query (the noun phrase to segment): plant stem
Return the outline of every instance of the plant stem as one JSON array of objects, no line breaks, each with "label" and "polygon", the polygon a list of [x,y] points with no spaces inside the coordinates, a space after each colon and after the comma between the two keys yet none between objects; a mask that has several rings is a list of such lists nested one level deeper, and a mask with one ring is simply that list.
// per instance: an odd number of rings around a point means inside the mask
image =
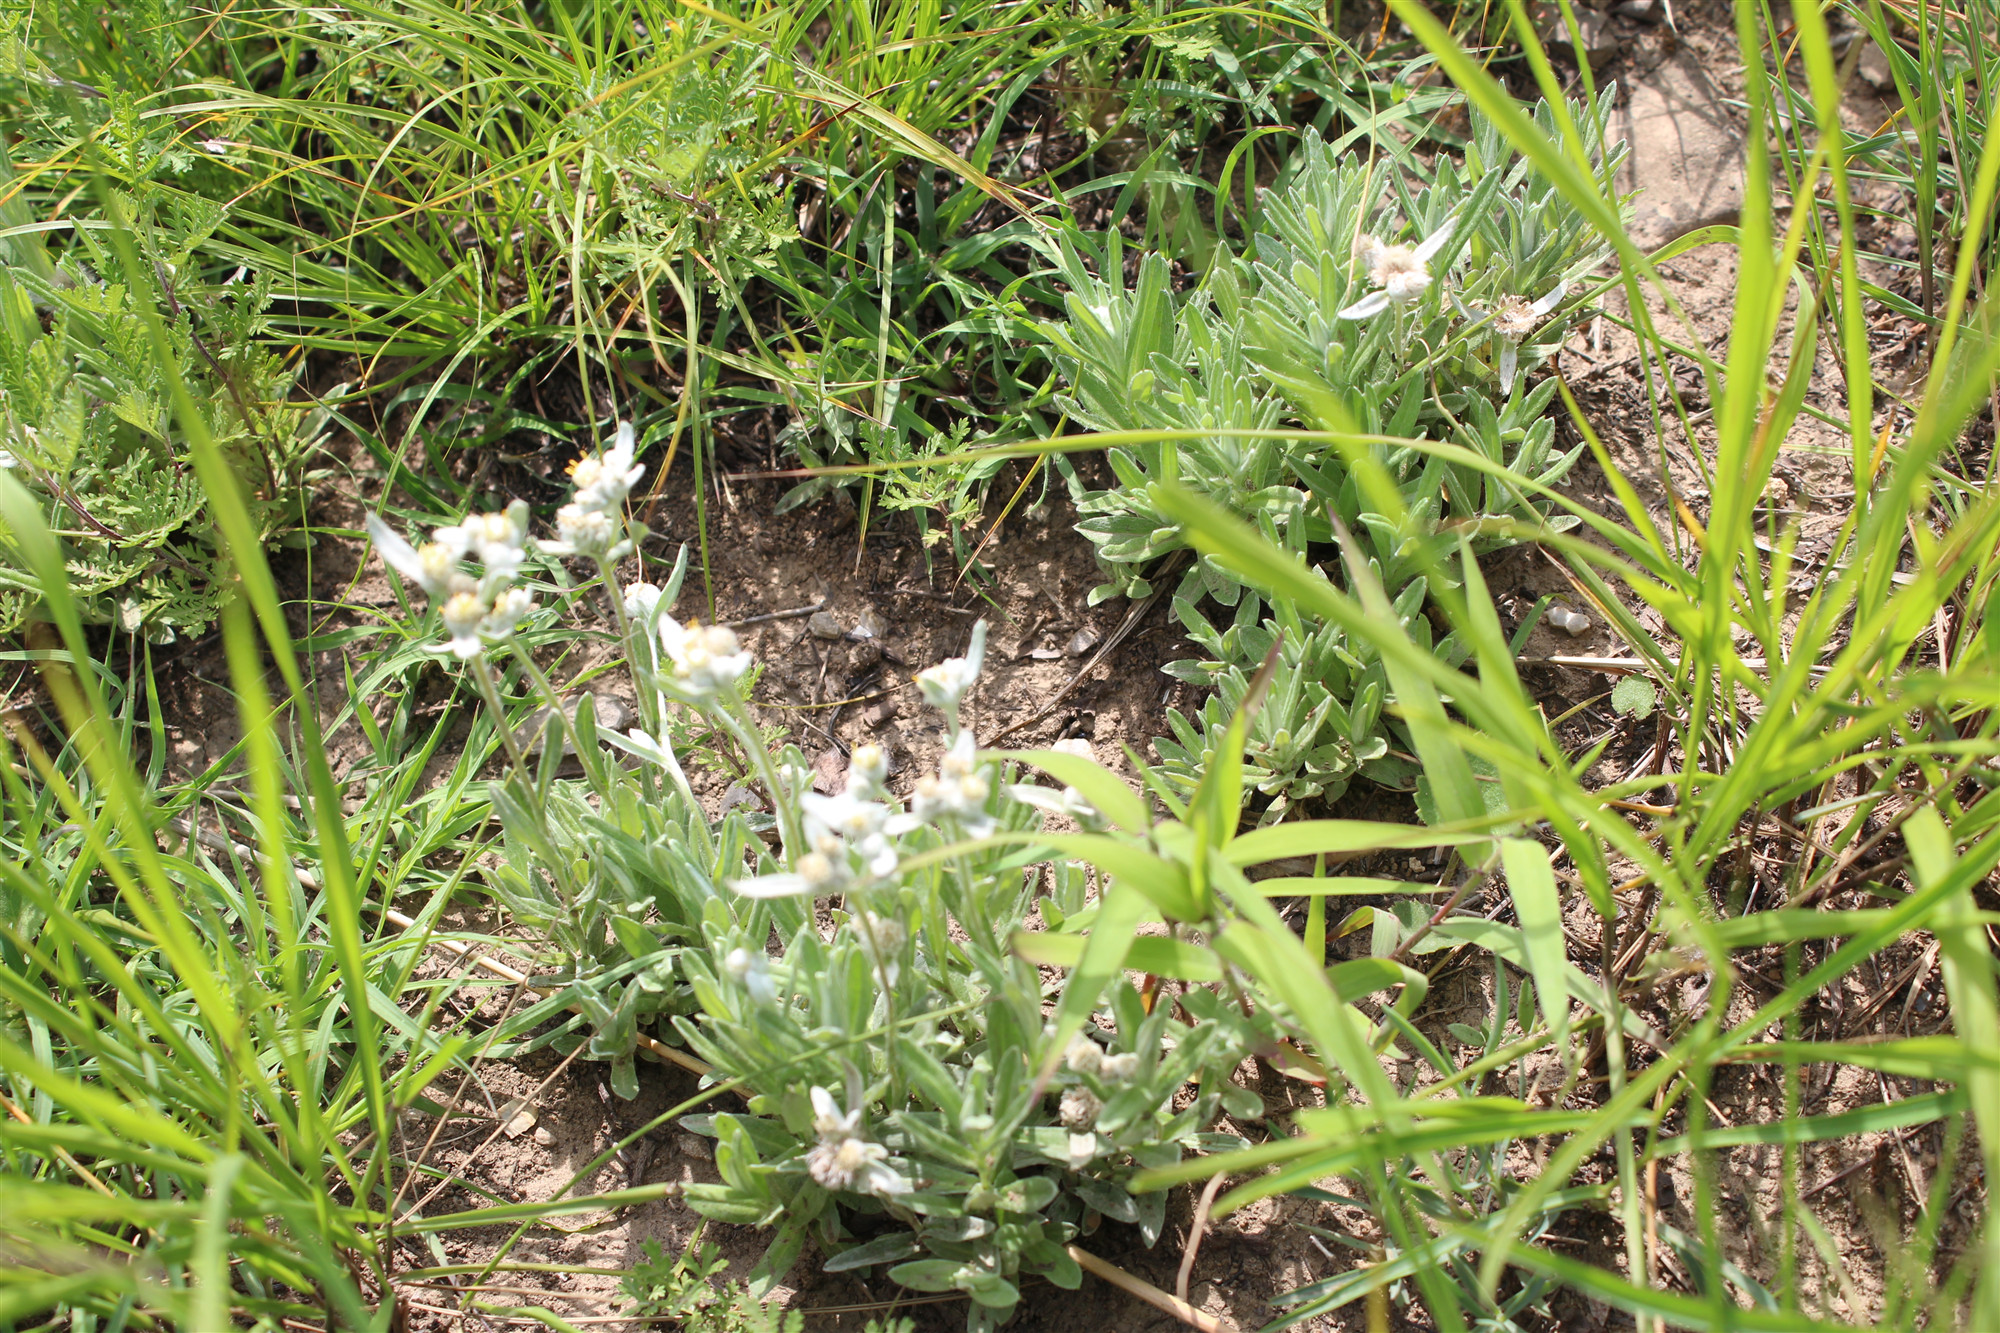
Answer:
[{"label": "plant stem", "polygon": [[494,722],[513,769],[525,781],[528,776],[525,757],[511,728],[489,666],[482,652],[467,660],[470,673]]}]

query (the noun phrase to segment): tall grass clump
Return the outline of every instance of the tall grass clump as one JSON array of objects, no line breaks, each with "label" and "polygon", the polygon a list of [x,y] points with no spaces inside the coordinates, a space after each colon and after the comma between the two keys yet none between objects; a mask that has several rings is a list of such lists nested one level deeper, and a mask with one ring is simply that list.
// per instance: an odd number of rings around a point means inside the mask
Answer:
[{"label": "tall grass clump", "polygon": [[[387,1330],[400,1319],[391,1276],[412,1266],[397,1248],[463,1228],[601,1206],[578,1198],[540,1206],[430,1211],[409,1192],[425,1165],[399,1155],[395,1118],[413,1107],[444,1113],[433,1084],[459,1085],[473,1055],[473,1034],[430,1023],[451,989],[415,985],[423,940],[366,931],[361,909],[382,844],[355,845],[299,669],[253,511],[188,385],[173,377],[175,334],[162,320],[143,316],[145,339],[135,350],[160,369],[237,589],[222,626],[243,736],[215,768],[184,788],[162,784],[166,732],[144,680],[124,682],[99,664],[38,498],[0,473],[0,513],[38,587],[52,645],[36,653],[55,714],[44,727],[11,713],[0,774],[8,816],[0,867],[1,1149],[6,1161],[0,1318],[14,1324],[62,1318],[208,1329],[314,1320],[314,1326]],[[454,808],[423,803],[412,831],[434,848],[455,840]],[[356,814],[363,830],[412,812],[387,785]],[[441,906],[459,875],[430,876],[421,856],[397,864]],[[125,271],[141,274],[131,233],[106,233]],[[540,1015],[480,1034],[489,1044],[536,1025]],[[140,309],[158,298],[136,278]]]}]

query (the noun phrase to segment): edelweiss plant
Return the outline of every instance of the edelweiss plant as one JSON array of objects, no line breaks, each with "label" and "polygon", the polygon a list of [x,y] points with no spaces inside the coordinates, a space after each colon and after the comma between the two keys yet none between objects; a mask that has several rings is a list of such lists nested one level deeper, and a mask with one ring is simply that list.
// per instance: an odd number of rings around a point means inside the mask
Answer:
[{"label": "edelweiss plant", "polygon": [[[1092,597],[1146,595],[1161,557],[1188,545],[1180,528],[1154,500],[1154,483],[1179,483],[1216,500],[1301,557],[1339,541],[1384,585],[1400,617],[1416,634],[1439,559],[1466,524],[1511,517],[1543,519],[1530,488],[1559,483],[1578,454],[1554,451],[1553,383],[1527,380],[1581,313],[1568,294],[1609,252],[1594,230],[1476,111],[1462,162],[1441,160],[1427,182],[1345,156],[1310,134],[1285,177],[1265,195],[1253,240],[1243,257],[1216,265],[1196,290],[1176,298],[1164,260],[1148,258],[1127,290],[1116,242],[1090,266],[1072,249],[1057,256],[1069,288],[1065,321],[1046,327],[1071,416],[1098,431],[1161,429],[1187,433],[1173,442],[1107,451],[1118,485],[1091,490],[1070,470],[1071,490],[1108,579]],[[1175,738],[1158,743],[1169,780],[1188,791],[1266,649],[1284,632],[1280,677],[1252,733],[1249,778],[1270,799],[1263,816],[1275,820],[1301,798],[1338,795],[1357,771],[1399,786],[1413,776],[1408,744],[1376,694],[1387,684],[1371,652],[1350,647],[1340,632],[1264,606],[1213,559],[1198,559],[1175,588],[1175,612],[1209,656],[1173,664],[1173,675],[1214,687],[1218,702],[1196,722],[1175,714]],[[1570,107],[1600,171],[1611,173],[1622,156],[1587,106]],[[1373,442],[1354,451],[1274,431],[1289,424],[1342,437],[1438,442],[1437,452]],[[1218,633],[1200,607],[1207,597],[1235,610],[1234,623]],[[1448,658],[1461,650],[1448,638],[1436,646]]]},{"label": "edelweiss plant", "polygon": [[[486,654],[512,653],[538,704],[562,703],[498,610],[527,551],[589,560],[627,651],[640,726],[604,735],[623,762],[601,751],[592,707],[550,707],[548,726],[566,731],[584,776],[558,778],[559,746],[545,744],[538,767],[518,744],[494,793],[507,844],[488,882],[517,920],[543,932],[557,992],[543,1010],[559,1023],[543,1040],[609,1062],[615,1090],[636,1095],[638,1034],[690,1046],[717,1078],[738,1081],[744,1106],[687,1122],[717,1139],[718,1184],[689,1187],[689,1205],[721,1221],[777,1227],[752,1287],[768,1290],[813,1240],[835,1270],[882,1264],[906,1287],[970,1294],[969,1328],[993,1328],[1013,1310],[1023,1274],[1074,1286],[1081,1276],[1065,1245],[1106,1217],[1138,1224],[1150,1244],[1164,1226],[1164,1195],[1134,1196],[1123,1185],[1134,1171],[1176,1164],[1187,1149],[1243,1142],[1206,1133],[1232,1090],[1226,1079],[1256,1037],[1244,1014],[1203,991],[1150,1009],[1129,984],[1097,976],[1081,1021],[1053,1028],[1046,1007],[1066,995],[1015,950],[1036,911],[1048,812],[1094,828],[1104,821],[1078,791],[1016,783],[998,758],[980,753],[960,713],[982,667],[986,626],[975,625],[966,653],[921,672],[914,683],[945,719],[947,747],[901,801],[889,788],[889,758],[874,746],[856,746],[839,790],[824,793],[796,747],[767,748],[744,692],[754,661],[727,627],[680,622],[672,614],[686,555],[663,585],[619,582],[615,560],[632,543],[621,502],[639,473],[623,428],[616,447],[579,465],[577,497],[557,515],[558,541],[525,540],[520,510],[441,528],[420,548],[371,523],[385,559],[447,608],[445,653],[465,662],[504,729],[509,714]],[[676,721],[692,718],[731,748],[757,798],[713,817],[693,793],[669,739]],[[1044,919],[1075,923],[1086,906],[1083,871],[1061,867]]]}]

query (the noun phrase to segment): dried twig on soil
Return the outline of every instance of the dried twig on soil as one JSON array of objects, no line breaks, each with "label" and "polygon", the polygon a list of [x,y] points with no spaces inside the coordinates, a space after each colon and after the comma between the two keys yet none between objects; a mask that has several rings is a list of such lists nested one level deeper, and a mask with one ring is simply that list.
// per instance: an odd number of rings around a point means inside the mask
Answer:
[{"label": "dried twig on soil", "polygon": [[1067,1248],[1068,1255],[1084,1270],[1118,1287],[1204,1333],[1235,1333],[1235,1325],[1197,1309],[1190,1304],[1131,1274],[1073,1245]]},{"label": "dried twig on soil", "polygon": [[1200,1195],[1177,1276],[1175,1294],[1177,1299],[1185,1301],[1192,1272],[1207,1225],[1214,1198],[1227,1175],[1219,1172],[1210,1179]]}]

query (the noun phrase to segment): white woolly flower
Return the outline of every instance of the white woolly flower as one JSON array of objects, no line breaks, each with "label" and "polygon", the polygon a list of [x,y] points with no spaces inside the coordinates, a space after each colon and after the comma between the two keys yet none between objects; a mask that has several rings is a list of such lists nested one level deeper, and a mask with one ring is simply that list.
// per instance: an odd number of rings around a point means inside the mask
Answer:
[{"label": "white woolly flower", "polygon": [[846,794],[859,798],[876,797],[882,793],[888,772],[888,756],[881,746],[870,741],[854,747],[850,755],[846,789]]},{"label": "white woolly flower", "polygon": [[[466,661],[480,654],[486,641],[507,638],[536,605],[527,591],[509,586],[521,557],[520,543],[526,528],[526,506],[518,501],[510,510],[435,529],[432,541],[416,549],[373,514],[367,516],[366,527],[385,563],[423,590],[427,597],[438,603],[448,639],[442,650]],[[459,561],[469,549],[478,549],[489,565],[485,577],[476,582],[459,570]]]},{"label": "white woolly flower", "polygon": [[859,799],[849,791],[830,797],[812,791],[801,795],[801,804],[808,819],[821,828],[850,841],[860,841],[879,831],[885,824],[891,812],[887,805]]},{"label": "white woolly flower", "polygon": [[[377,514],[369,513],[365,520],[366,531],[386,565],[420,588],[428,597],[436,599],[450,596],[452,579],[464,550],[463,542],[433,540],[418,550],[392,529]],[[456,533],[457,529],[439,529],[439,533]]]},{"label": "white woolly flower", "polygon": [[488,612],[485,603],[475,592],[460,591],[447,598],[442,608],[442,617],[448,637],[446,649],[462,660],[470,660],[482,651],[483,645],[480,634]]},{"label": "white woolly flower", "polygon": [[947,659],[919,673],[916,680],[923,696],[930,705],[947,713],[955,728],[958,704],[976,682],[983,660],[987,625],[983,620],[975,624],[965,657]]},{"label": "white woolly flower", "polygon": [[505,510],[470,516],[458,524],[433,528],[432,541],[459,557],[470,555],[480,560],[490,571],[500,570],[510,574],[522,561],[528,522],[528,509],[525,502],[516,500]]},{"label": "white woolly flower", "polygon": [[730,889],[742,896],[752,898],[771,898],[801,896],[820,897],[831,896],[847,889],[853,881],[846,848],[837,837],[822,835],[814,839],[813,850],[799,857],[793,869],[731,882]]},{"label": "white woolly flower", "polygon": [[912,794],[912,813],[928,823],[947,817],[957,820],[968,836],[981,837],[991,831],[995,821],[984,810],[992,788],[978,767],[974,742],[970,731],[961,731],[951,747],[941,759],[939,774],[919,779]]},{"label": "white woolly flower", "polygon": [[846,790],[832,797],[806,790],[798,797],[811,832],[835,835],[859,855],[869,875],[878,879],[894,873],[899,859],[893,839],[919,826],[921,821],[883,804],[860,799],[851,780]]},{"label": "white woolly flower", "polygon": [[525,589],[509,588],[497,597],[480,624],[480,634],[487,639],[503,639],[512,634],[519,624],[534,608],[533,598]]},{"label": "white woolly flower", "polygon": [[1137,1071],[1139,1064],[1138,1054],[1129,1052],[1120,1054],[1104,1054],[1100,1061],[1098,1072],[1100,1078],[1108,1083],[1122,1082],[1132,1077]]},{"label": "white woolly flower", "polygon": [[692,693],[703,696],[732,687],[749,669],[753,662],[751,655],[742,649],[735,633],[721,625],[702,626],[696,621],[684,627],[670,616],[659,615],[658,632],[661,644],[674,666],[681,683]]},{"label": "white woolly flower", "polygon": [[1519,295],[1508,295],[1495,304],[1492,319],[1498,346],[1497,367],[1502,394],[1510,393],[1519,368],[1518,349],[1540,326],[1545,317],[1559,305],[1566,293],[1567,284],[1560,281],[1554,289],[1536,302],[1530,303]]},{"label": "white woolly flower", "polygon": [[917,682],[925,700],[934,707],[946,710],[955,709],[964,695],[976,683],[978,667],[965,658],[950,658],[920,672],[917,677]]},{"label": "white woolly flower", "polygon": [[581,557],[601,560],[629,551],[630,546],[621,541],[620,524],[604,512],[572,503],[561,507],[556,513],[557,541],[539,543],[541,550],[552,555]]},{"label": "white woolly flower", "polygon": [[1094,1125],[1103,1108],[1102,1100],[1085,1087],[1073,1087],[1064,1091],[1060,1099],[1058,1112],[1060,1124],[1074,1130],[1088,1130]]},{"label": "white woolly flower", "polygon": [[899,975],[899,957],[908,935],[901,922],[891,917],[882,916],[864,909],[853,916],[849,924],[863,953],[881,976],[886,985],[893,986]]},{"label": "white woolly flower", "polygon": [[1401,306],[1419,299],[1433,282],[1427,265],[1451,236],[1456,220],[1455,216],[1445,220],[1432,234],[1414,247],[1404,244],[1384,244],[1370,236],[1362,237],[1355,250],[1367,267],[1370,279],[1378,289],[1337,313],[1337,318],[1358,320],[1370,318],[1393,305]]},{"label": "white woolly flower", "polygon": [[579,460],[570,474],[577,488],[575,504],[584,511],[607,512],[620,506],[645,471],[644,465],[634,465],[635,433],[631,422],[620,422],[613,447],[601,455],[593,453]]},{"label": "white woolly flower", "polygon": [[776,987],[770,975],[767,955],[739,947],[730,951],[724,961],[724,969],[729,976],[746,989],[754,1003],[764,1007],[775,1003],[778,997]]},{"label": "white woolly flower", "polygon": [[1064,1052],[1063,1061],[1065,1067],[1079,1074],[1094,1075],[1098,1073],[1104,1058],[1104,1052],[1098,1044],[1087,1037],[1079,1035],[1071,1040]]},{"label": "white woolly flower", "polygon": [[808,1171],[814,1181],[830,1191],[850,1191],[879,1196],[909,1193],[913,1183],[888,1165],[888,1149],[861,1136],[860,1129],[861,1110],[842,1112],[826,1089],[814,1086],[809,1094],[815,1111],[814,1128],[820,1139],[805,1157]]},{"label": "white woolly flower", "polygon": [[465,528],[470,538],[471,549],[484,566],[485,575],[482,581],[489,589],[489,596],[510,583],[525,558],[525,543],[528,527],[528,508],[525,502],[516,500],[506,510],[480,515],[467,521]]},{"label": "white woolly flower", "polygon": [[624,608],[627,616],[649,629],[658,615],[663,594],[659,587],[648,582],[635,582],[625,589]]},{"label": "white woolly flower", "polygon": [[460,554],[445,545],[434,541],[426,543],[415,552],[418,569],[417,580],[429,595],[437,595],[434,589],[450,590],[458,573]]}]

